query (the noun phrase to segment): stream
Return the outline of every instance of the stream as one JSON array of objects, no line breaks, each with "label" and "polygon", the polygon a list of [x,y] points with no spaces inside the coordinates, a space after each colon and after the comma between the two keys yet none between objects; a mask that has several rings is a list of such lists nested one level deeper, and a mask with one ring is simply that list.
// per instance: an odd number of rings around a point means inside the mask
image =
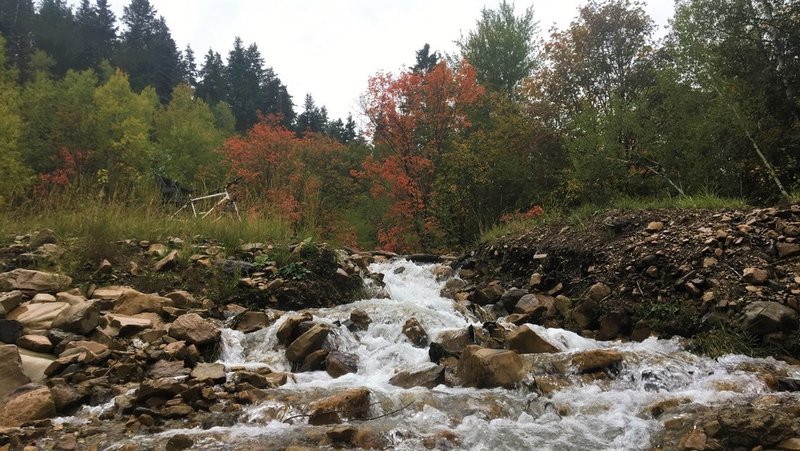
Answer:
[{"label": "stream", "polygon": [[[403,260],[372,264],[371,271],[382,273],[390,298],[367,299],[329,309],[312,310],[314,320],[331,326],[332,349],[358,355],[358,371],[334,379],[323,371],[296,373],[286,385],[270,390],[270,399],[245,407],[234,426],[166,430],[157,434],[140,434],[130,439],[146,448],[164,449],[159,445],[175,433],[193,437],[195,449],[224,450],[283,449],[293,444],[316,448],[331,426],[311,426],[303,416],[307,403],[344,389],[363,387],[370,390],[370,420],[350,421],[355,426],[379,433],[386,447],[399,450],[436,449],[501,450],[540,449],[566,450],[585,449],[638,449],[660,446],[654,442],[664,428],[663,419],[656,418],[647,407],[663,401],[676,400],[685,404],[713,406],[719,403],[745,403],[769,391],[761,379],[763,369],[800,378],[799,368],[771,359],[757,359],[734,355],[711,359],[686,352],[680,340],[648,339],[640,343],[602,342],[584,338],[566,330],[529,326],[560,349],[559,353],[525,355],[526,364],[535,370],[523,386],[512,390],[447,387],[402,389],[388,383],[396,371],[424,369],[431,366],[427,348],[414,347],[402,332],[403,323],[412,316],[418,319],[434,342],[442,334],[472,326],[481,327],[481,322],[454,302],[438,295],[444,283],[435,279],[432,265],[419,265]],[[223,331],[220,361],[228,368],[270,368],[274,371],[292,371],[283,347],[277,344],[276,332],[288,314],[270,326],[248,335],[228,328]],[[622,365],[612,377],[590,379],[557,365],[576,352],[610,347],[624,354]],[[563,387],[544,395],[535,389],[535,377],[549,367],[563,368],[560,378]],[[352,332],[342,324],[355,307],[368,313],[372,321],[367,331]],[[120,449],[124,442],[107,446],[109,450]]]}]

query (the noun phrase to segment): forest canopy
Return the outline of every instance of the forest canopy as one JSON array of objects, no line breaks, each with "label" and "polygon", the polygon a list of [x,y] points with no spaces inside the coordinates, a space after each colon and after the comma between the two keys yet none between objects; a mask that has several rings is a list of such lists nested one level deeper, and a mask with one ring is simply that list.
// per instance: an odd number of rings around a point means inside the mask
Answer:
[{"label": "forest canopy", "polygon": [[256,45],[235,37],[227,56],[210,49],[198,56],[190,45],[179,50],[167,24],[148,0],[133,0],[117,18],[105,0],[81,0],[74,8],[64,0],[0,0],[0,205],[7,210],[33,205],[40,196],[69,192],[118,200],[161,175],[203,192],[240,179],[238,199],[247,220],[276,214],[297,228],[355,245],[397,250],[451,248],[473,242],[480,233],[498,223],[586,205],[606,205],[621,197],[693,196],[704,192],[765,203],[796,197],[800,186],[800,2],[784,0],[679,0],[665,36],[659,40],[642,2],[626,0],[586,1],[566,28],[541,31],[533,8],[518,12],[510,1],[482,11],[474,28],[460,37],[456,54],[444,54],[424,43],[409,43],[409,56],[417,55],[414,66],[392,71],[381,67],[364,84],[360,117],[334,118],[307,93],[299,105]]}]

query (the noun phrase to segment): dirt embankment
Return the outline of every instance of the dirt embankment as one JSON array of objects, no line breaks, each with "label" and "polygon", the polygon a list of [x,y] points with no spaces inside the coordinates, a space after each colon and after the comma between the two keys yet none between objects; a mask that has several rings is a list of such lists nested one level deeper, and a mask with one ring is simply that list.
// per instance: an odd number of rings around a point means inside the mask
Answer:
[{"label": "dirt embankment", "polygon": [[[537,226],[521,234],[509,235],[481,245],[468,256],[455,264],[468,285],[451,290],[451,294],[482,305],[492,305],[497,313],[512,313],[511,320],[520,323],[528,321],[575,330],[602,339],[629,338],[641,340],[652,334],[660,336],[714,337],[732,346],[768,349],[767,353],[800,358],[800,345],[798,328],[800,289],[800,204],[789,207],[746,210],[687,210],[609,211],[598,213],[581,225],[554,224]],[[533,308],[529,297],[520,305],[518,300],[526,294],[534,295]]]}]

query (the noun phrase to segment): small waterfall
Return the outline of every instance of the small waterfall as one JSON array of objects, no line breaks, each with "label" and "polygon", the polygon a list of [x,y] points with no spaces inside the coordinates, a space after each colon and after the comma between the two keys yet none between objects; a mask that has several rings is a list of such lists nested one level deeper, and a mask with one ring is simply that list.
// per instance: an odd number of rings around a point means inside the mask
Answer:
[{"label": "small waterfall", "polygon": [[[421,265],[401,260],[371,265],[371,271],[383,273],[389,299],[366,299],[347,305],[311,311],[315,320],[331,326],[333,348],[358,356],[358,373],[333,378],[323,371],[294,374],[294,380],[270,392],[273,397],[249,408],[238,426],[166,431],[160,437],[179,433],[197,435],[196,446],[205,449],[251,449],[266,444],[277,449],[323,434],[330,426],[308,426],[303,418],[290,425],[281,421],[288,416],[303,413],[303,403],[345,388],[367,387],[375,404],[369,412],[375,417],[409,406],[396,414],[362,423],[388,437],[391,449],[414,450],[422,448],[488,450],[545,449],[563,450],[586,449],[640,449],[655,446],[653,439],[665,426],[646,409],[657,402],[686,398],[687,402],[702,405],[747,398],[768,391],[755,368],[774,367],[790,377],[800,376],[798,369],[771,359],[755,359],[734,355],[712,360],[686,352],[680,340],[648,339],[640,343],[602,342],[584,338],[572,332],[529,324],[533,330],[556,346],[562,352],[524,356],[532,370],[531,380],[548,377],[548,368],[555,368],[577,352],[602,348],[615,349],[625,357],[615,377],[588,379],[566,368],[559,375],[563,386],[546,395],[533,389],[533,384],[512,390],[447,387],[403,389],[389,384],[389,379],[398,371],[416,370],[431,365],[427,349],[414,347],[401,331],[405,321],[414,316],[425,328],[433,341],[443,332],[481,326],[479,321],[453,301],[439,296],[443,283],[435,280],[432,265]],[[248,335],[230,329],[223,331],[221,361],[228,367],[268,367],[276,371],[291,371],[284,348],[277,343],[276,332],[290,315],[285,315],[273,325]],[[352,332],[342,324],[356,307],[367,312],[373,321],[366,331]],[[153,439],[144,435],[137,438],[145,441]]]}]

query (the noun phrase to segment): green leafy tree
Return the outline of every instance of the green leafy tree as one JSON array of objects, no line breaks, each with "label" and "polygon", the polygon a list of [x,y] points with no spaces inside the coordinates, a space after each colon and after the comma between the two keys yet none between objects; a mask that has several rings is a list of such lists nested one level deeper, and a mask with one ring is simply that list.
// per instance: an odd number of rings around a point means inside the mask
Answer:
[{"label": "green leafy tree", "polygon": [[673,28],[674,54],[681,74],[718,104],[727,107],[731,134],[739,138],[739,147],[748,149],[747,154],[735,154],[730,157],[741,161],[740,175],[746,192],[753,197],[763,199],[788,196],[785,184],[800,185],[800,126],[800,31],[797,25],[800,14],[800,4],[776,0],[740,0],[727,2],[715,0],[679,1]]},{"label": "green leafy tree", "polygon": [[169,104],[159,110],[155,118],[155,129],[156,143],[159,149],[157,156],[157,165],[159,172],[186,185],[215,185],[220,183],[223,175],[218,155],[215,151],[224,141],[225,137],[215,124],[215,118],[212,112],[202,99],[196,99],[189,85],[181,84],[176,87]]},{"label": "green leafy tree", "polygon": [[6,204],[16,195],[21,193],[30,185],[32,173],[23,163],[19,145],[23,127],[19,109],[19,97],[16,85],[16,74],[6,67],[5,40],[0,35],[0,206]]},{"label": "green leafy tree", "polygon": [[133,91],[126,75],[118,71],[103,85],[95,90],[94,99],[96,107],[95,118],[98,124],[102,124],[98,131],[98,147],[92,157],[94,167],[98,168],[100,178],[108,184],[109,193],[127,189],[135,182],[149,176],[155,150],[150,138],[152,130],[153,118],[158,106],[158,98],[153,88],[148,88],[138,94]]},{"label": "green leafy tree", "polygon": [[490,89],[505,92],[511,94],[520,81],[527,77],[537,65],[537,50],[534,40],[539,24],[535,21],[532,7],[528,8],[520,17],[514,14],[514,4],[503,0],[497,10],[484,8],[475,30],[468,33],[459,43],[462,55],[475,69],[480,83]]}]

